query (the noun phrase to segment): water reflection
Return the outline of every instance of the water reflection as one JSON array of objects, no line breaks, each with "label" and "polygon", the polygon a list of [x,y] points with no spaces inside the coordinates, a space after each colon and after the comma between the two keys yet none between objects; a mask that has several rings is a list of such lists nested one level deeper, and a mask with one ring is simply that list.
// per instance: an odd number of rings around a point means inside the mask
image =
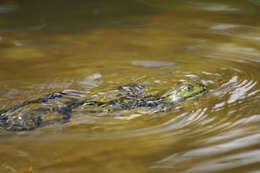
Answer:
[{"label": "water reflection", "polygon": [[69,46],[69,43],[63,42],[48,41],[40,40],[16,40],[18,41],[14,41],[14,45],[17,46]]},{"label": "water reflection", "polygon": [[134,65],[146,67],[156,67],[171,66],[175,64],[173,62],[169,62],[155,61],[149,61],[139,60],[135,60],[137,61],[132,61],[133,66]]},{"label": "water reflection", "polygon": [[11,32],[26,31],[35,31],[43,29],[46,25],[47,24],[42,24],[38,25],[34,25],[30,26],[26,25],[16,25],[4,26],[0,26],[0,32]]},{"label": "water reflection", "polygon": [[180,164],[184,165],[190,163],[190,168],[189,168],[183,172],[211,172],[225,170],[238,166],[241,167],[250,164],[258,163],[260,160],[259,153],[259,149],[252,149],[252,151],[248,150],[244,152],[237,153],[240,149],[253,147],[259,143],[260,137],[258,134],[248,135],[250,136],[239,137],[238,132],[232,137],[237,139],[233,139],[223,142],[225,143],[217,144],[226,137],[231,138],[230,134],[222,136],[217,140],[218,136],[212,138],[216,139],[212,141],[210,138],[202,144],[206,147],[201,147],[197,149],[190,149],[189,151],[182,153],[176,153],[156,162],[151,168],[173,168],[178,169]]},{"label": "water reflection", "polygon": [[0,13],[11,13],[16,12],[20,10],[17,6],[11,5],[0,5]]},{"label": "water reflection", "polygon": [[192,8],[199,8],[204,10],[216,12],[219,11],[225,11],[229,12],[230,10],[230,12],[235,11],[239,11],[239,9],[232,7],[231,7],[228,5],[223,4],[211,3],[191,3]]}]

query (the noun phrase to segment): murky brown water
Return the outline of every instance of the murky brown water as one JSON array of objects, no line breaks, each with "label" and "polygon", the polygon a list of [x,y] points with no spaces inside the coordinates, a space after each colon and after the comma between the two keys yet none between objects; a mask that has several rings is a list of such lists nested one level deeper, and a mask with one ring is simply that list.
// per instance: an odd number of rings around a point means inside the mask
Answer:
[{"label": "murky brown water", "polygon": [[199,81],[207,85],[209,92],[195,99],[188,100],[176,106],[174,110],[168,113],[138,114],[129,113],[124,116],[109,115],[81,114],[73,115],[69,123],[52,125],[25,132],[0,132],[0,172],[37,172],[41,173],[60,172],[112,172],[161,172],[200,173],[218,172],[255,173],[260,172],[260,77],[260,0],[206,1],[156,0],[110,1],[71,1],[51,0],[43,1],[1,0],[0,8],[0,108],[4,109],[20,103],[26,100],[40,97],[52,92],[67,89],[80,90],[92,95],[112,90],[118,86],[136,83],[146,85],[146,92],[151,94],[163,91],[183,80],[192,80]]}]

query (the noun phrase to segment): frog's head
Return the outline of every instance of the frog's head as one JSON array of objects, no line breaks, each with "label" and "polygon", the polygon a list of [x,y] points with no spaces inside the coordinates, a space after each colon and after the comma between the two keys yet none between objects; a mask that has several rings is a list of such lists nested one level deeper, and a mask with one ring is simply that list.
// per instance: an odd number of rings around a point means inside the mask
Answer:
[{"label": "frog's head", "polygon": [[162,99],[169,103],[175,103],[185,99],[196,95],[206,90],[206,86],[203,86],[205,85],[194,82],[185,82],[168,91],[164,94],[162,95]]}]

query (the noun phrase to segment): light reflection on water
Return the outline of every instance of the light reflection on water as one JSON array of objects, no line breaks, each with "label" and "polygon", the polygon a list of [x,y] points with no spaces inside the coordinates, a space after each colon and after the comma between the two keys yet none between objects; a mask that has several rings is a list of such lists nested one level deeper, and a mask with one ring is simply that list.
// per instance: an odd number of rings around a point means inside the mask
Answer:
[{"label": "light reflection on water", "polygon": [[[260,112],[259,107],[260,90],[259,77],[260,73],[259,62],[259,6],[253,6],[252,2],[257,5],[258,1],[234,1],[226,3],[216,2],[195,1],[181,2],[177,1],[167,2],[138,0],[129,2],[127,9],[122,3],[113,0],[107,9],[107,3],[82,1],[80,10],[76,4],[67,4],[61,7],[65,12],[59,11],[54,7],[60,2],[54,0],[52,6],[47,2],[41,5],[49,8],[48,14],[41,9],[37,12],[30,5],[14,1],[0,4],[0,13],[5,15],[0,18],[0,64],[0,105],[2,109],[21,103],[25,100],[40,97],[52,92],[66,90],[81,90],[87,97],[107,99],[115,98],[116,88],[123,85],[140,84],[145,86],[144,93],[157,94],[170,88],[180,81],[189,80],[199,81],[207,86],[208,92],[179,104],[171,112],[146,111],[141,113],[134,111],[126,111],[121,114],[114,113],[86,114],[79,108],[68,123],[51,125],[31,131],[14,133],[1,130],[0,151],[0,172],[24,172],[32,170],[36,172],[63,172],[67,171],[82,172],[190,172],[256,172],[260,170],[259,146],[260,142],[259,131]],[[60,102],[53,102],[44,106],[56,105]],[[83,95],[74,95],[75,100]],[[30,17],[31,12],[36,15]]]}]

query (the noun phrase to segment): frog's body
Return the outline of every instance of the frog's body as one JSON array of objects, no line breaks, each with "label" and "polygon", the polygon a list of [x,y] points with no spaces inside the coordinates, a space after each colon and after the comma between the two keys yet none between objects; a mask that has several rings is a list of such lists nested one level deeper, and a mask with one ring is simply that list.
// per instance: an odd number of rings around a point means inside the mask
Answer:
[{"label": "frog's body", "polygon": [[[142,91],[143,87],[138,85],[132,86],[124,86],[117,89],[122,93],[127,93],[123,95],[119,95],[117,99],[111,100],[106,102],[102,102],[85,99],[69,99],[69,101],[63,102],[57,105],[49,103],[52,100],[58,100],[62,98],[67,95],[69,96],[81,92],[75,91],[66,91],[52,94],[36,100],[26,101],[19,105],[13,107],[9,109],[0,111],[0,127],[4,128],[4,129],[13,131],[30,130],[38,127],[57,122],[65,122],[69,120],[71,116],[71,113],[75,112],[75,109],[83,107],[84,111],[85,109],[87,113],[110,112],[111,113],[124,110],[130,110],[142,107],[147,108],[151,108],[158,109],[158,111],[162,111],[167,110],[176,104],[188,98],[199,94],[206,90],[206,88],[204,85],[193,82],[185,82],[164,93],[157,96],[149,96],[145,95]],[[44,116],[50,113],[57,113],[63,115],[62,118],[46,119],[45,120]],[[33,108],[29,107],[34,104],[36,104],[39,106]]]}]

